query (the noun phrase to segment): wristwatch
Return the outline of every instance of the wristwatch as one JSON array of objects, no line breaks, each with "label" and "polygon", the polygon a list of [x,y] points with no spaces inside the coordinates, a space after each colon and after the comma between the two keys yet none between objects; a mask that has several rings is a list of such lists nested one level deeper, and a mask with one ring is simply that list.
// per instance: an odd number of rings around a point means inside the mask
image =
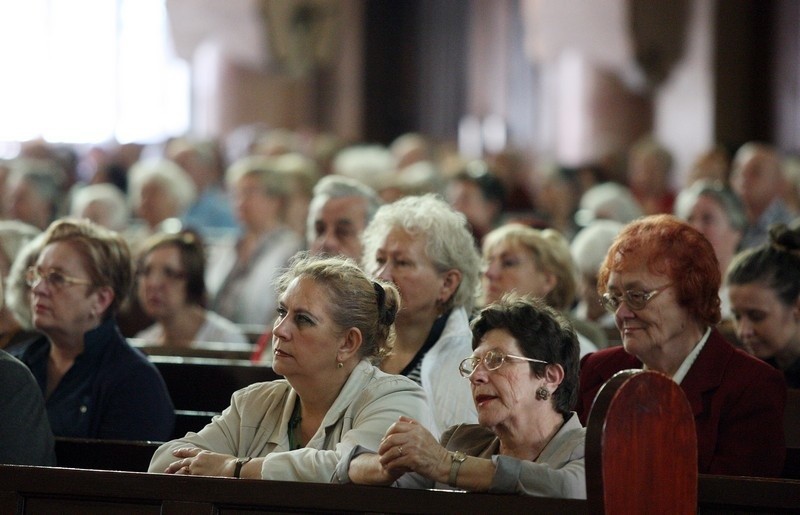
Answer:
[{"label": "wristwatch", "polygon": [[236,478],[240,478],[241,470],[243,466],[247,463],[253,459],[250,456],[242,458],[236,458],[235,465],[233,477]]},{"label": "wristwatch", "polygon": [[458,486],[456,484],[458,472],[461,465],[467,458],[467,455],[462,451],[454,451],[451,455],[452,460],[448,482],[449,485],[454,487]]}]

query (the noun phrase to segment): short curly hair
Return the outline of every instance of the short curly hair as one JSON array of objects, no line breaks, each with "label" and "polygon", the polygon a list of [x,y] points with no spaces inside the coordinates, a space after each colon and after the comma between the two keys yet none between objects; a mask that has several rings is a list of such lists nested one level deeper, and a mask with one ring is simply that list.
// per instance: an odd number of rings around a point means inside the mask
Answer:
[{"label": "short curly hair", "polygon": [[645,263],[651,273],[667,276],[673,284],[678,303],[685,308],[696,321],[707,326],[714,326],[721,320],[719,290],[721,283],[721,274],[714,249],[704,235],[687,223],[672,215],[661,214],[644,217],[634,221],[624,227],[613,243],[601,267],[598,279],[598,293],[605,294],[611,271],[621,272]]}]

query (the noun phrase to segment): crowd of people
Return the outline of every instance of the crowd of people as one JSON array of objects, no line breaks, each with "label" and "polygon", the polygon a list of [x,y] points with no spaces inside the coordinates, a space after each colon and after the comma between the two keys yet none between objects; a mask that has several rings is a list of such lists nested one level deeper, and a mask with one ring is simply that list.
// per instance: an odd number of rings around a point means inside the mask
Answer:
[{"label": "crowd of people", "polygon": [[[0,163],[0,271],[5,289],[0,321],[2,380],[19,393],[0,405],[3,414],[25,410],[25,432],[18,425],[0,428],[0,460],[53,465],[53,436],[165,441],[152,458],[150,472],[458,489],[585,499],[584,431],[597,390],[616,372],[633,367],[661,372],[680,384],[695,415],[699,473],[779,477],[785,454],[783,418],[788,388],[800,388],[800,215],[778,150],[764,143],[747,143],[729,157],[718,147],[699,157],[679,188],[669,151],[650,137],[631,145],[620,171],[597,162],[575,167],[528,168],[511,152],[472,161],[444,151],[417,134],[405,135],[389,146],[346,144],[265,128],[242,145],[180,137],[159,145],[93,149],[82,154],[40,142],[22,145],[19,157]],[[136,337],[151,344],[189,348],[203,342],[243,344],[254,326],[262,333],[253,347],[253,366],[271,366],[283,379],[236,391],[229,407],[201,430],[171,441],[176,412],[158,370],[128,340]],[[20,437],[34,442],[15,454]]]}]

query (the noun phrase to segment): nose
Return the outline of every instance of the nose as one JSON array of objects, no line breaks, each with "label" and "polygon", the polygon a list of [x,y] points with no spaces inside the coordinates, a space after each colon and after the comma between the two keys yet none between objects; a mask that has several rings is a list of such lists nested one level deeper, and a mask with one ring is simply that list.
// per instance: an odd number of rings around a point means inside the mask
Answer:
[{"label": "nose", "polygon": [[735,322],[736,335],[739,340],[743,341],[747,338],[752,337],[753,333],[754,335],[753,325],[747,318],[743,317]]},{"label": "nose", "polygon": [[339,254],[340,245],[337,238],[333,235],[329,233],[326,233],[320,236],[320,247],[323,252],[333,255]]},{"label": "nose", "polygon": [[485,384],[488,379],[488,371],[484,365],[482,360],[473,371],[469,378],[470,383],[474,385]]},{"label": "nose", "polygon": [[282,340],[287,340],[289,336],[287,317],[282,318],[278,317],[275,321],[273,325],[272,333],[274,338],[279,338]]},{"label": "nose", "polygon": [[493,261],[486,264],[485,267],[484,274],[487,278],[491,279],[495,279],[498,277],[499,267],[496,262]]},{"label": "nose", "polygon": [[393,282],[392,278],[391,269],[390,265],[389,265],[388,261],[376,270],[375,276],[385,281],[389,282]]}]

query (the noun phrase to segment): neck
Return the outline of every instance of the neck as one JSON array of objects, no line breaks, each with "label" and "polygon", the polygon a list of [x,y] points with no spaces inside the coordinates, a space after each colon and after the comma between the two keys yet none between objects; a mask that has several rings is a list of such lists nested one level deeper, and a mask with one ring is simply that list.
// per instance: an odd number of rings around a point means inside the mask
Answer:
[{"label": "neck", "polygon": [[500,454],[530,461],[535,460],[550,441],[561,428],[565,421],[564,416],[550,408],[529,416],[522,420],[513,420],[507,424],[493,428],[500,440]]},{"label": "neck", "polygon": [[781,370],[785,370],[792,366],[800,357],[800,338],[795,338],[783,349],[778,353],[774,357],[776,363]]},{"label": "neck", "polygon": [[693,323],[687,330],[682,333],[674,340],[668,341],[657,347],[654,347],[650,353],[646,356],[642,357],[636,356],[650,369],[661,372],[672,378],[680,367],[683,362],[700,340],[705,332],[706,328]]},{"label": "neck", "polygon": [[416,316],[403,316],[401,311],[397,318],[397,323],[395,324],[396,336],[394,347],[400,351],[416,353],[424,344],[435,322],[439,315],[434,311],[423,313]]},{"label": "neck", "polygon": [[301,399],[301,412],[304,421],[316,421],[318,426],[335,401],[344,385],[357,364],[348,362],[341,369],[333,367],[330,372],[322,373],[309,378],[286,377]]},{"label": "neck", "polygon": [[197,305],[186,305],[185,307],[172,315],[159,320],[163,328],[164,336],[164,344],[172,346],[191,346],[198,332],[205,322],[205,310],[201,307]]}]

